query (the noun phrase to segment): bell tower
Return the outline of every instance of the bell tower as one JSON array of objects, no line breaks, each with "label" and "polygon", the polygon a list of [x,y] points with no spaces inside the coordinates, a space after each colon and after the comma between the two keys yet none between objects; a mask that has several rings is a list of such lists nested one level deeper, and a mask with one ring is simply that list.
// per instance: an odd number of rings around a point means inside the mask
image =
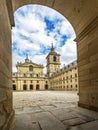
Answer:
[{"label": "bell tower", "polygon": [[47,63],[46,68],[47,66],[47,73],[48,77],[51,77],[52,73],[60,69],[60,53],[59,55],[56,51],[55,53],[55,50],[53,46],[53,43],[52,43],[50,52],[49,53],[46,58]]}]

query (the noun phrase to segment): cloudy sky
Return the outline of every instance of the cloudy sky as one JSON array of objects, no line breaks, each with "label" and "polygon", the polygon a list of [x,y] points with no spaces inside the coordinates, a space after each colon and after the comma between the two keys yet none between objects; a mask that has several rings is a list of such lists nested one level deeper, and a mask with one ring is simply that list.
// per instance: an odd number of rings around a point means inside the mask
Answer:
[{"label": "cloudy sky", "polygon": [[24,6],[20,8],[14,13],[15,27],[12,28],[12,48],[13,56],[12,54],[13,68],[13,72],[16,72],[16,64],[18,61],[23,63],[27,53],[28,55],[30,60],[31,60],[35,63],[44,65],[44,68],[46,65],[46,57],[50,50],[51,45],[52,41],[55,49],[55,51],[56,51],[61,54],[61,68],[64,64],[66,65],[71,62],[77,59],[76,50],[76,44],[73,40],[75,39],[75,34],[74,30],[68,21],[61,14],[54,10],[50,8],[44,6],[36,5],[27,5],[29,6]]}]

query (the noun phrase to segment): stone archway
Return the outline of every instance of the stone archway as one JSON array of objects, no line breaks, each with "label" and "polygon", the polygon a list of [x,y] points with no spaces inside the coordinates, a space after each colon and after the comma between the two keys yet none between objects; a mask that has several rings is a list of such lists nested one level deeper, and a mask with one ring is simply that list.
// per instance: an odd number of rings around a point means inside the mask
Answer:
[{"label": "stone archway", "polygon": [[13,90],[16,90],[16,85],[13,85]]},{"label": "stone archway", "polygon": [[[15,25],[14,24],[13,11],[14,11],[20,7],[27,4],[39,4],[47,6],[52,8],[58,11],[67,18],[74,28],[76,33],[77,38],[76,38],[78,54],[78,60],[79,80],[79,105],[93,110],[97,110],[98,112],[98,1],[96,0],[77,0],[79,1],[73,0],[43,0],[0,0],[0,110],[3,114],[0,114],[0,118],[2,118],[2,122],[0,119],[0,129],[6,130],[11,130],[13,129],[14,113],[12,103],[12,96],[11,79],[12,81],[11,74],[12,63],[11,58],[12,54],[11,49],[11,27]],[[3,13],[4,15],[1,14]]]},{"label": "stone archway", "polygon": [[45,87],[46,90],[48,90],[48,84],[46,84]]},{"label": "stone archway", "polygon": [[26,91],[27,89],[27,85],[25,83],[23,86],[23,90]]},{"label": "stone archway", "polygon": [[34,85],[30,84],[30,90],[33,90],[33,86]]}]

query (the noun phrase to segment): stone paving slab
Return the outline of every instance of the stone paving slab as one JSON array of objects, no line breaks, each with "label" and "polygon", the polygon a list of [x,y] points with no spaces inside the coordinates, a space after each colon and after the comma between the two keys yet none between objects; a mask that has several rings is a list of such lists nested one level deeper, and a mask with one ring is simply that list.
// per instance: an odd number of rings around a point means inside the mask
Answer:
[{"label": "stone paving slab", "polygon": [[86,123],[86,121],[80,118],[71,118],[73,119],[65,120],[64,119],[63,124],[70,126],[74,126],[79,125],[85,123]]},{"label": "stone paving slab", "polygon": [[77,118],[77,116],[72,109],[68,108],[70,109],[66,109],[62,108],[64,109],[60,108],[62,109],[56,109],[51,111],[50,109],[50,111],[55,117],[62,121],[74,118]]},{"label": "stone paving slab", "polygon": [[24,93],[14,93],[16,97],[14,97],[14,105],[16,117],[15,120],[15,130],[98,130],[98,112],[91,111],[83,108],[78,107],[76,102],[78,98],[76,97],[78,96],[73,94],[75,93],[65,92],[40,92],[42,91],[34,93],[28,92]]},{"label": "stone paving slab", "polygon": [[52,110],[56,109],[56,106],[52,105],[42,105],[44,106],[40,106],[40,108],[46,111],[47,110]]},{"label": "stone paving slab", "polygon": [[98,130],[98,120],[94,121],[80,125],[75,127],[72,127],[68,130]]},{"label": "stone paving slab", "polygon": [[50,113],[48,112],[42,112],[40,113],[32,114],[32,118],[34,119],[35,117],[38,122],[39,122],[41,130],[65,130],[68,128],[64,125],[62,124],[64,123],[62,123],[55,117]]},{"label": "stone paving slab", "polygon": [[58,108],[66,108],[75,107],[77,105],[70,103],[57,103],[55,104],[56,103],[52,104]]},{"label": "stone paving slab", "polygon": [[[21,116],[16,116],[16,118],[15,118],[16,120],[15,120],[15,130],[40,130],[40,128],[39,126],[38,123],[36,123],[36,121],[34,121],[32,122],[31,116],[29,114],[21,114]],[[35,123],[34,122],[35,122]]]},{"label": "stone paving slab", "polygon": [[98,120],[98,112],[86,109],[85,109],[81,107],[75,107],[74,112],[75,112],[79,115],[82,115],[84,117],[85,114],[86,116],[96,120],[97,118]]},{"label": "stone paving slab", "polygon": [[31,113],[36,112],[42,112],[43,111],[40,106],[35,106],[31,107],[25,107],[22,109],[16,109],[15,113],[18,114],[22,114],[29,113],[33,112]]}]

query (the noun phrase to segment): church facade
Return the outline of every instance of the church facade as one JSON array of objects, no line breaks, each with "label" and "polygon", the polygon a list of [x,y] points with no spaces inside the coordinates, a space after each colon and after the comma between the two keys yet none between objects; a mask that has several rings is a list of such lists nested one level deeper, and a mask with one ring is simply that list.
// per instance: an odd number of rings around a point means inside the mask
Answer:
[{"label": "church facade", "polygon": [[46,64],[47,72],[45,75],[43,72],[43,65],[40,65],[35,63],[30,60],[29,59],[27,55],[24,63],[19,62],[18,61],[16,66],[17,68],[17,72],[13,73],[12,80],[12,84],[13,90],[21,91],[26,90],[24,91],[29,90],[27,91],[31,90],[35,91],[36,90],[78,90],[78,73],[77,62],[75,61],[64,67],[60,69],[60,64],[61,66],[60,59],[60,54],[57,53],[54,48],[52,43],[51,49],[50,51],[46,57]]}]

